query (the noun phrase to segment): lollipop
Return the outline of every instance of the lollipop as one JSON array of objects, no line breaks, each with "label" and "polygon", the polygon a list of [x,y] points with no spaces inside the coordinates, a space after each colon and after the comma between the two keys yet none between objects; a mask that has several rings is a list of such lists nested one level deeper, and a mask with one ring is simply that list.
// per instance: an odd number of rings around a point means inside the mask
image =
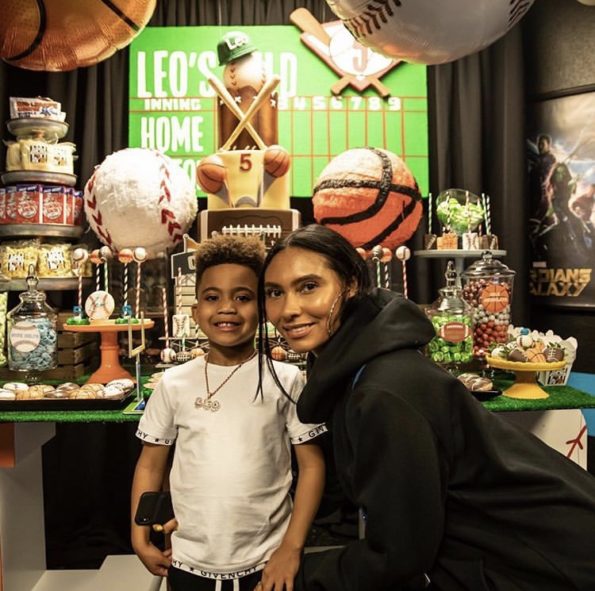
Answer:
[{"label": "lollipop", "polygon": [[[147,256],[147,250],[143,247],[136,247],[133,251],[133,260],[137,263],[136,280],[136,290],[135,313],[137,318],[140,318],[140,300],[141,278],[141,267],[142,263],[146,260]],[[175,351],[174,353],[174,359],[175,357]]]},{"label": "lollipop", "polygon": [[128,248],[125,248],[118,252],[118,260],[124,266],[123,277],[123,303],[122,314],[125,318],[131,315],[131,310],[128,301],[128,291],[129,279],[128,266],[134,259],[134,255],[132,250]]},{"label": "lollipop", "polygon": [[405,298],[409,297],[408,296],[407,275],[406,266],[406,262],[411,256],[411,252],[409,248],[402,245],[397,248],[395,252],[396,258],[401,261],[402,266],[403,286],[403,293]]},{"label": "lollipop", "polygon": [[376,287],[381,287],[382,283],[381,276],[381,270],[380,266],[383,253],[383,246],[377,245],[373,247],[371,255],[373,262],[375,266],[376,282]]}]

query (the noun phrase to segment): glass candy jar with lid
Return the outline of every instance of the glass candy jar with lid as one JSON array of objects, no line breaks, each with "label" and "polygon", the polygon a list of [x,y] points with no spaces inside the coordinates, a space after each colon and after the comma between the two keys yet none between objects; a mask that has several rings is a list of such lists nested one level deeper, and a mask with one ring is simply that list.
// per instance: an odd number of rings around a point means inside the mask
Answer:
[{"label": "glass candy jar with lid", "polygon": [[477,261],[462,273],[464,298],[473,307],[474,333],[474,355],[482,359],[494,344],[508,342],[508,329],[511,319],[511,304],[515,272],[499,261],[493,258],[489,251],[483,254],[481,259]]},{"label": "glass candy jar with lid", "polygon": [[435,329],[436,335],[429,343],[427,349],[429,355],[432,360],[448,370],[460,368],[471,361],[473,357],[473,329],[472,310],[468,303],[464,300],[461,288],[457,286],[457,275],[453,262],[449,260],[445,274],[446,280],[446,286],[439,290],[439,297],[426,312]]},{"label": "glass candy jar with lid", "polygon": [[37,290],[38,280],[31,268],[27,280],[28,290],[19,294],[21,302],[7,314],[7,332],[9,369],[26,372],[40,372],[54,368],[57,364],[57,335],[56,324],[57,316],[53,309],[46,303],[46,293]]}]

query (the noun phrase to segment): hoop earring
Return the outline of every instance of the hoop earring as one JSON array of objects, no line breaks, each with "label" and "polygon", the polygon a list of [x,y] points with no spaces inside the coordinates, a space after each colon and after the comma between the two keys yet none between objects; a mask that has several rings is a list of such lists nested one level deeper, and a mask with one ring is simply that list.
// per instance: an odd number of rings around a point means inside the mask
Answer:
[{"label": "hoop earring", "polygon": [[345,292],[341,291],[336,298],[333,303],[330,310],[329,314],[327,318],[327,325],[326,327],[329,338],[333,333],[331,326],[332,318],[336,306],[339,301],[342,297],[344,293]]}]

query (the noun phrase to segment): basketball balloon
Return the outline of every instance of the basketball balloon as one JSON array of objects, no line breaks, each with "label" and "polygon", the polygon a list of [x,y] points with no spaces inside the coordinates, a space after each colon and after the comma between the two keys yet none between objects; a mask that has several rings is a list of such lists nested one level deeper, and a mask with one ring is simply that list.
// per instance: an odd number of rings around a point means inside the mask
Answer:
[{"label": "basketball balloon", "polygon": [[377,245],[393,249],[407,241],[417,229],[422,216],[421,198],[415,178],[401,159],[389,151],[372,148],[359,148],[346,151],[334,158],[322,171],[313,192],[313,208],[316,221],[339,233],[353,245],[367,250]]},{"label": "basketball balloon", "polygon": [[226,173],[226,169],[222,159],[218,155],[214,154],[200,160],[196,172],[196,180],[200,187],[207,193],[215,194],[222,188],[225,181]]},{"label": "basketball balloon", "polygon": [[535,0],[443,0],[439,2],[432,0],[419,0],[403,2],[380,0],[327,0],[328,5],[360,43],[388,57],[424,64],[439,64],[455,60],[483,49],[501,37],[519,21],[530,8]]},{"label": "basketball balloon", "polygon": [[124,47],[144,28],[154,11],[157,0],[3,0],[0,24],[0,58],[15,66],[31,70],[56,71],[66,71],[95,64],[111,56],[115,51]]},{"label": "basketball balloon", "polygon": [[288,172],[290,165],[290,157],[288,152],[282,147],[278,145],[272,145],[266,149],[264,157],[264,166],[267,173],[274,177],[280,177],[284,175]]}]

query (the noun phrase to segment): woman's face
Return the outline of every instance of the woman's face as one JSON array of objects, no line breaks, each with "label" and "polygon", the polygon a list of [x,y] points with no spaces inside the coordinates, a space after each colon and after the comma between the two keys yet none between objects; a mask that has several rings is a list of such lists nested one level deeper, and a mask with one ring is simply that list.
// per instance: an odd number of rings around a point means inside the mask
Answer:
[{"label": "woman's face", "polygon": [[298,353],[313,352],[317,353],[324,345],[339,325],[339,317],[346,291],[338,274],[331,269],[325,257],[317,253],[305,249],[288,247],[274,257],[265,273],[264,282],[266,309],[267,318],[287,341],[290,347]]}]

